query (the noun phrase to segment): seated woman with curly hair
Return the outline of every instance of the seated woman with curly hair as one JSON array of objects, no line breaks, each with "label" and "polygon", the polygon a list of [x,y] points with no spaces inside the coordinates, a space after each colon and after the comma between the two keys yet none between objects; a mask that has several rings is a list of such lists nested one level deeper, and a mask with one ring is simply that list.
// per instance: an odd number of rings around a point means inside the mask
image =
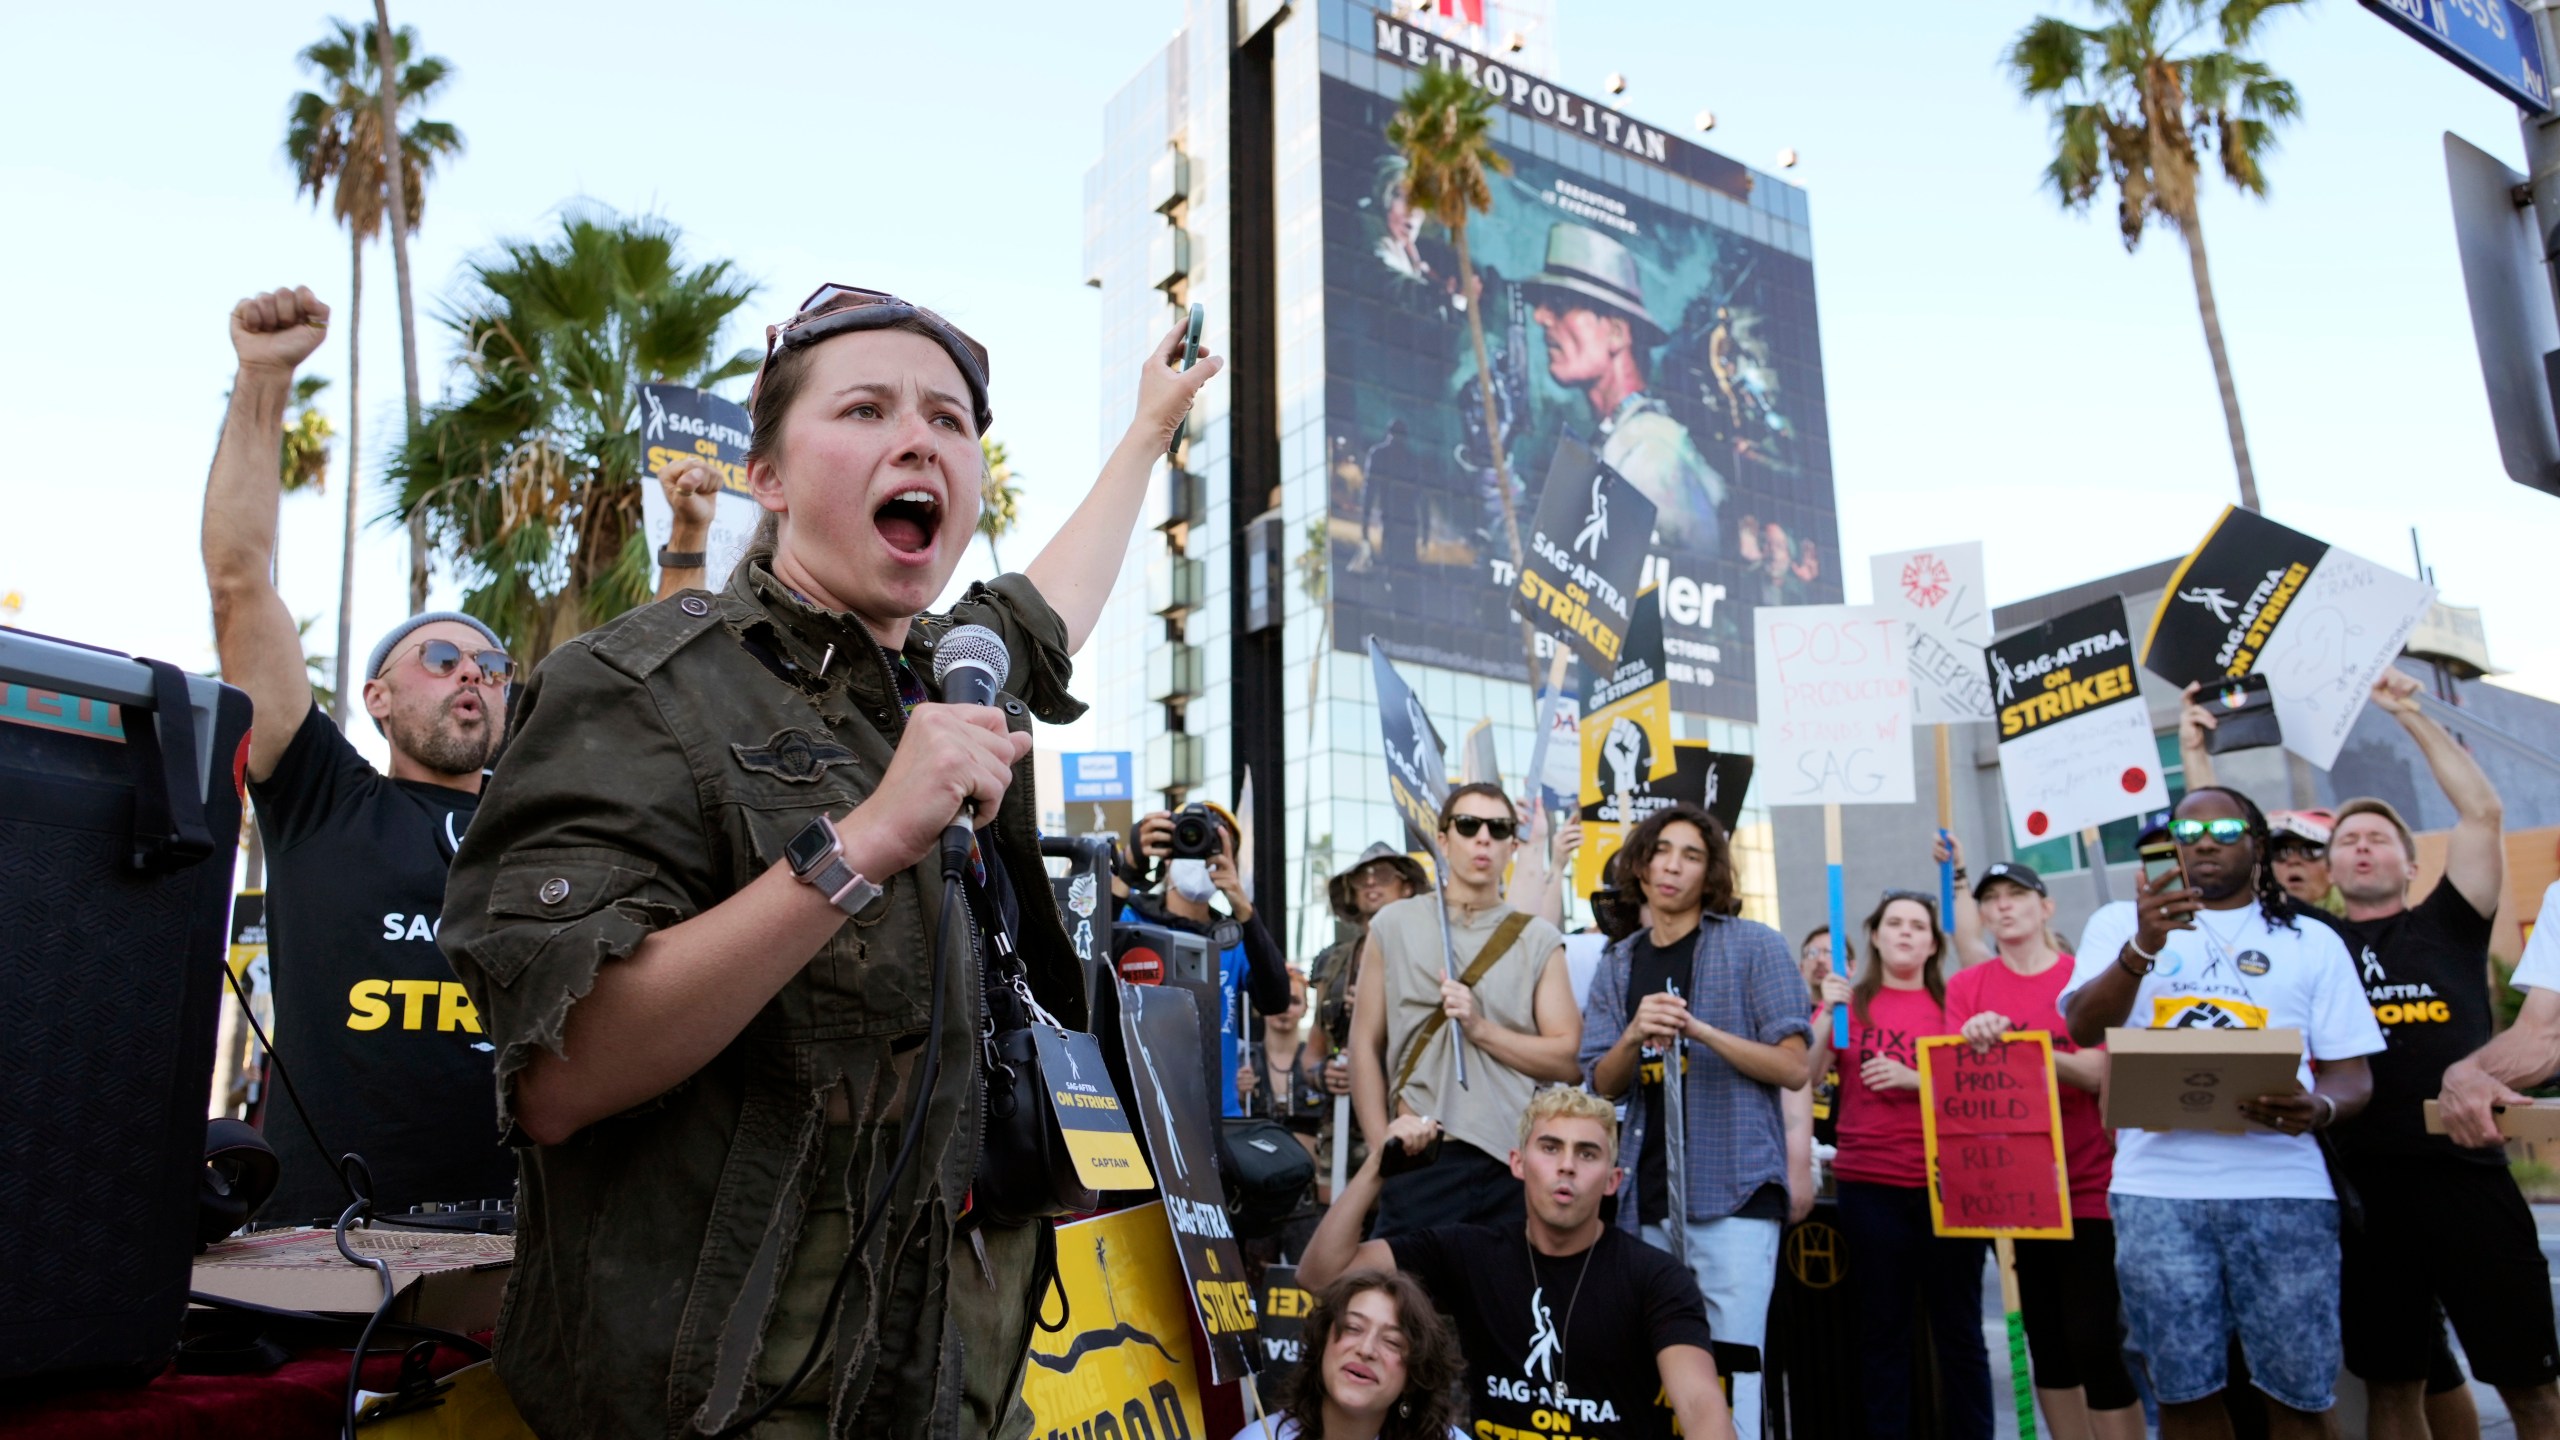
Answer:
[{"label": "seated woman with curly hair", "polygon": [[1455,1336],[1422,1286],[1400,1273],[1366,1268],[1346,1274],[1322,1290],[1301,1330],[1301,1363],[1279,1390],[1280,1409],[1237,1434],[1237,1440],[1463,1440],[1455,1397],[1464,1364]]}]

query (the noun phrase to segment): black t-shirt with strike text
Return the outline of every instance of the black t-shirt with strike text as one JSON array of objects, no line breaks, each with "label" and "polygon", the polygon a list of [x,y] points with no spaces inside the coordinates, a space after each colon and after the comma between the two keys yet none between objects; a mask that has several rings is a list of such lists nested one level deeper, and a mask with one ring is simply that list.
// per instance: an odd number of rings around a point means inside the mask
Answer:
[{"label": "black t-shirt with strike text", "polygon": [[1662,1387],[1656,1355],[1672,1344],[1709,1349],[1711,1337],[1703,1301],[1689,1270],[1667,1254],[1607,1225],[1592,1248],[1568,1256],[1537,1255],[1522,1228],[1466,1225],[1433,1228],[1389,1238],[1397,1266],[1424,1285],[1457,1332],[1465,1362],[1471,1433],[1585,1437],[1589,1440],[1660,1440],[1673,1434],[1674,1417]]},{"label": "black t-shirt with strike text", "polygon": [[337,1153],[360,1153],[372,1175],[376,1213],[396,1217],[414,1204],[511,1198],[517,1167],[496,1126],[492,1051],[475,1008],[436,944],[448,869],[478,802],[476,794],[382,775],[361,757],[323,710],[313,707],[270,777],[251,786],[269,864],[267,908],[275,1015],[273,1037],[284,1068],[329,1153],[314,1143],[280,1082],[271,1075],[264,1105],[265,1134],[281,1160],[280,1187],[258,1216],[262,1223],[297,1223],[340,1213],[347,1201],[334,1173]]},{"label": "black t-shirt with strike text", "polygon": [[2387,1049],[2369,1057],[2374,1092],[2366,1109],[2335,1132],[2342,1151],[2355,1157],[2423,1155],[2454,1156],[2486,1164],[2506,1164],[2503,1148],[2465,1149],[2444,1136],[2425,1133],[2422,1105],[2439,1094],[2446,1067],[2488,1043],[2494,1032],[2486,953],[2493,925],[2448,881],[2440,881],[2420,903],[2387,918],[2359,921],[2308,912],[2339,931],[2385,1036]]},{"label": "black t-shirt with strike text", "polygon": [[[1637,1096],[1643,1112],[1642,1139],[1636,1165],[1638,1216],[1643,1224],[1663,1223],[1670,1210],[1667,1177],[1667,1129],[1662,1123],[1662,1081],[1665,1062],[1660,1054],[1646,1053],[1640,1058]],[[1638,932],[1631,952],[1625,1011],[1632,1018],[1644,997],[1663,991],[1667,984],[1676,984],[1685,995],[1689,987],[1696,936],[1695,927],[1666,946],[1656,946],[1649,931]]]}]

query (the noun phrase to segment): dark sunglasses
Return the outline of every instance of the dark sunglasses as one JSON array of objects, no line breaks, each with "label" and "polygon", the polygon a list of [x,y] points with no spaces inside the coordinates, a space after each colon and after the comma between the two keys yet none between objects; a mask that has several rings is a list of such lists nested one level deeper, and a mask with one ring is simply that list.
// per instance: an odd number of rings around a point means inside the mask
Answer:
[{"label": "dark sunglasses", "polygon": [[805,299],[790,320],[768,327],[765,367],[759,371],[757,385],[777,353],[794,350],[843,333],[889,327],[911,319],[922,323],[936,335],[961,369],[971,388],[981,434],[991,419],[986,396],[991,366],[986,348],[935,313],[886,292],[832,283],[821,286]]},{"label": "dark sunglasses", "polygon": [[1467,815],[1451,816],[1449,824],[1462,838],[1474,839],[1480,831],[1487,832],[1497,841],[1508,841],[1513,839],[1518,829],[1516,821]]},{"label": "dark sunglasses", "polygon": [[[512,673],[512,660],[502,650],[484,649],[467,652],[450,640],[435,638],[423,641],[418,647],[420,666],[430,676],[441,679],[453,675],[466,653],[479,671],[482,683],[493,687],[505,685]],[[385,672],[391,667],[386,661]]]},{"label": "dark sunglasses", "polygon": [[2209,835],[2216,844],[2226,846],[2235,845],[2248,835],[2248,825],[2245,819],[2227,817],[2208,820],[2190,819],[2174,819],[2168,827],[2174,842],[2183,845],[2192,845]]},{"label": "dark sunglasses", "polygon": [[1920,904],[1934,916],[1937,910],[1938,897],[1934,894],[1911,889],[1891,888],[1882,892],[1882,902],[1908,901]]},{"label": "dark sunglasses", "polygon": [[2293,857],[2311,861],[2325,860],[2327,846],[2296,838],[2292,839],[2278,838],[2271,847],[2271,854],[2277,858]]}]

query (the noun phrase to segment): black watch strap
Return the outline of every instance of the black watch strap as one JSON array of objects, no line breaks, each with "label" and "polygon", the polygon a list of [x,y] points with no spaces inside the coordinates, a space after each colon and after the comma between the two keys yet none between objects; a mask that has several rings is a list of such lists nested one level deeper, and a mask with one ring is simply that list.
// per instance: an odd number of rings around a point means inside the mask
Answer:
[{"label": "black watch strap", "polygon": [[657,559],[660,566],[666,569],[700,569],[706,564],[707,553],[701,550],[675,551],[662,546],[657,553]]}]

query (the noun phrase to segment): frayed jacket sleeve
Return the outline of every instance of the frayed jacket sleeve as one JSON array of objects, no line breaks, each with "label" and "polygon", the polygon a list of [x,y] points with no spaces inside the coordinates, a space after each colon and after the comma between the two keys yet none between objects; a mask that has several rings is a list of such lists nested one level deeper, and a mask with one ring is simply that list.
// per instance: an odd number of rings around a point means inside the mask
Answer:
[{"label": "frayed jacket sleeve", "polygon": [[1068,692],[1073,667],[1067,644],[1065,624],[1027,576],[1009,572],[990,582],[974,582],[945,618],[950,625],[983,624],[996,631],[1007,643],[1011,667],[1002,689],[1024,701],[1033,716],[1047,724],[1065,724],[1081,716],[1088,707]]},{"label": "frayed jacket sleeve", "polygon": [[603,965],[629,955],[649,934],[693,916],[708,903],[707,850],[696,777],[645,683],[600,660],[586,644],[573,643],[548,656],[519,702],[518,725],[452,867],[438,940],[484,1020],[495,1054],[498,1124],[513,1135],[513,1080],[540,1049],[563,1055],[567,1012],[591,990]]}]

